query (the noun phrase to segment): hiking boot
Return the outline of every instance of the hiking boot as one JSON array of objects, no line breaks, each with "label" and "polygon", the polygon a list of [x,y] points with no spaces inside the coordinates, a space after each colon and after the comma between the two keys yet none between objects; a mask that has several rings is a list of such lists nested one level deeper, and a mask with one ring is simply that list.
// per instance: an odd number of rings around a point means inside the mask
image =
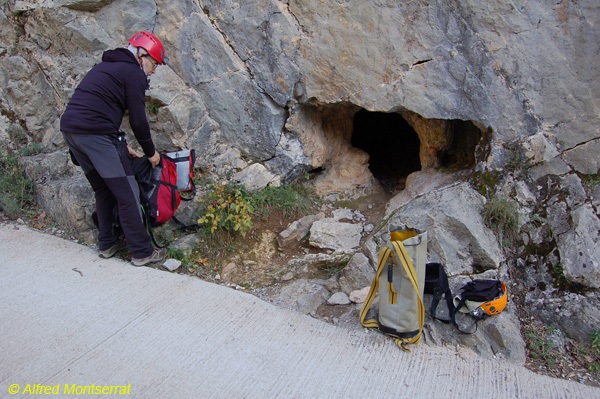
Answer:
[{"label": "hiking boot", "polygon": [[127,244],[125,240],[123,238],[119,238],[114,245],[113,245],[109,248],[108,249],[99,251],[99,257],[107,259],[113,257],[116,253],[127,248]]},{"label": "hiking boot", "polygon": [[137,267],[144,266],[148,264],[162,261],[166,255],[166,250],[163,248],[155,248],[153,252],[150,256],[143,258],[132,258],[131,263]]}]

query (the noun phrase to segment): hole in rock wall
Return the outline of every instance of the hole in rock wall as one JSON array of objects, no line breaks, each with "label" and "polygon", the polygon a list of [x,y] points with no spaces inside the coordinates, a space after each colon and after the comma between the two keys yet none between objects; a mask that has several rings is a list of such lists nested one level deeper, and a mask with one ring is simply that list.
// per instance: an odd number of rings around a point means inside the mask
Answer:
[{"label": "hole in rock wall", "polygon": [[426,119],[415,113],[408,111],[402,111],[398,113],[371,112],[362,109],[354,114],[351,145],[361,149],[369,154],[369,170],[389,193],[404,189],[406,179],[409,174],[423,169],[440,168],[455,170],[472,168],[477,162],[476,152],[484,137],[489,138],[489,132],[484,132],[470,121],[454,120]]},{"label": "hole in rock wall", "polygon": [[305,151],[311,159],[311,173],[318,193],[326,195],[339,193],[357,196],[369,193],[374,178],[389,196],[405,188],[407,177],[414,172],[424,170],[440,170],[457,171],[473,168],[477,163],[485,160],[489,154],[492,131],[488,128],[481,129],[474,122],[459,120],[427,119],[412,111],[402,110],[394,112],[368,111],[349,103],[330,106],[305,106],[289,124],[302,138]]},{"label": "hole in rock wall", "polygon": [[472,167],[476,164],[476,153],[477,147],[484,135],[485,134],[470,121],[453,120],[447,122],[449,126],[449,130],[451,134],[451,141],[447,148],[440,150],[438,154],[439,160],[439,166],[450,168],[462,169]]},{"label": "hole in rock wall", "polygon": [[351,143],[354,147],[360,148],[369,154],[369,169],[373,175],[382,185],[387,190],[394,191],[404,188],[405,179],[410,173],[421,170],[420,149],[420,140],[416,132],[400,114],[394,113],[370,112],[363,109],[355,114],[353,120],[353,129]]}]

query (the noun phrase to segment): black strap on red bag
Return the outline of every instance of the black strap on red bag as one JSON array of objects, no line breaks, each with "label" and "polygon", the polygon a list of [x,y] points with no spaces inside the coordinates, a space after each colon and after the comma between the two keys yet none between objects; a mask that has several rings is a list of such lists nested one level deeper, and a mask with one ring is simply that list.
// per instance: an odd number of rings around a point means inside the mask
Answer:
[{"label": "black strap on red bag", "polygon": [[163,224],[171,220],[178,225],[180,229],[189,230],[197,229],[196,225],[186,225],[177,219],[174,215],[180,205],[182,200],[187,201],[192,200],[193,196],[187,197],[183,197],[178,190],[178,175],[176,163],[168,156],[161,154],[161,159],[159,164],[153,169],[146,158],[141,158],[133,159],[134,170],[136,179],[140,187],[140,204],[144,217],[147,230],[155,247],[164,248],[169,244],[159,244],[152,231],[152,227]]}]

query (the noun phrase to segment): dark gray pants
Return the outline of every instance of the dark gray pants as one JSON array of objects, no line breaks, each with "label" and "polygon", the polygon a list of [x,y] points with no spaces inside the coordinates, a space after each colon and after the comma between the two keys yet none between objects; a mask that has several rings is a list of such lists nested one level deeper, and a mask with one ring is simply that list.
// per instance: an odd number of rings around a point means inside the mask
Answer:
[{"label": "dark gray pants", "polygon": [[132,171],[126,142],[123,137],[119,138],[116,134],[112,135],[74,134],[63,132],[63,136],[74,156],[83,170],[95,194],[99,233],[98,238],[99,250],[105,250],[115,244],[118,238],[112,228],[114,219],[113,212],[114,206],[118,207],[119,221],[133,257],[142,258],[151,255],[153,251],[151,240],[145,228],[139,204],[139,188]]}]

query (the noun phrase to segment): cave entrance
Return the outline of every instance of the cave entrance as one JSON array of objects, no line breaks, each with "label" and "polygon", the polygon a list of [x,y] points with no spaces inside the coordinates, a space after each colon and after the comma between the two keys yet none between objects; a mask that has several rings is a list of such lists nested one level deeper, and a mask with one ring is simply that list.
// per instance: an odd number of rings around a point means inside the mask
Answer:
[{"label": "cave entrance", "polygon": [[476,162],[477,149],[483,138],[490,136],[489,131],[483,131],[470,121],[454,120],[446,121],[447,125],[446,129],[449,139],[449,143],[444,149],[438,149],[438,163],[440,167],[452,169],[467,169],[475,166]]},{"label": "cave entrance", "polygon": [[[401,108],[388,112],[367,110],[350,103],[323,106],[305,106],[287,126],[297,133],[309,157],[308,170],[299,167],[300,173],[308,173],[317,194],[337,198],[354,198],[368,194],[381,195],[394,195],[406,187],[408,176],[420,171],[427,171],[427,175],[421,174],[425,180],[437,171],[445,175],[472,169],[479,162],[483,162],[488,158],[491,147],[492,130],[481,126],[476,122],[466,120],[426,118],[413,111]],[[418,182],[419,175],[413,175]]]},{"label": "cave entrance", "polygon": [[404,188],[406,178],[410,173],[421,170],[420,151],[420,140],[416,132],[404,118],[399,113],[370,112],[362,109],[353,116],[353,127],[351,145],[362,150],[369,154],[369,170],[387,191],[393,192]]}]

